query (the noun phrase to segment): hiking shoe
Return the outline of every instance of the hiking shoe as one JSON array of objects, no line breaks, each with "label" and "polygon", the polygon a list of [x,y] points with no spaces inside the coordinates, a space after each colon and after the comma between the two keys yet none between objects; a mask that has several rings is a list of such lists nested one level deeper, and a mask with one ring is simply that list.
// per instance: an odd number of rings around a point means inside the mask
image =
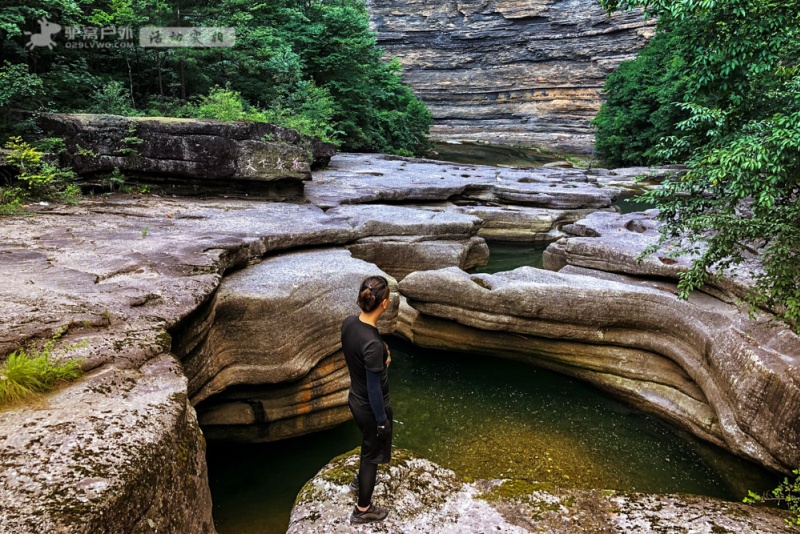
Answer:
[{"label": "hiking shoe", "polygon": [[359,488],[359,483],[357,475],[354,475],[353,479],[351,481],[348,486],[350,491],[354,492],[358,492]]},{"label": "hiking shoe", "polygon": [[388,515],[388,510],[385,508],[371,503],[369,507],[366,511],[362,512],[355,506],[349,522],[359,524],[383,521]]}]

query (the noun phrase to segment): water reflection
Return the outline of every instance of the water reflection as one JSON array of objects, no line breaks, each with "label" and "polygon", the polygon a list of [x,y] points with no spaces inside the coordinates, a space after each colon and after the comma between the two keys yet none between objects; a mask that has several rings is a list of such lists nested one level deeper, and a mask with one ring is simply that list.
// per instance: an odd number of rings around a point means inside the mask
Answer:
[{"label": "water reflection", "polygon": [[[590,487],[649,492],[686,492],[739,500],[748,489],[765,490],[775,486],[779,478],[712,446],[702,442],[579,381],[522,363],[481,356],[419,349],[401,340],[392,339],[391,391],[396,417],[396,445],[413,451],[471,478],[513,477],[574,487]],[[285,533],[294,499],[304,483],[333,457],[356,447],[360,441],[356,426],[351,422],[332,430],[273,444],[241,445],[210,442],[207,453],[216,527],[221,534]]]}]

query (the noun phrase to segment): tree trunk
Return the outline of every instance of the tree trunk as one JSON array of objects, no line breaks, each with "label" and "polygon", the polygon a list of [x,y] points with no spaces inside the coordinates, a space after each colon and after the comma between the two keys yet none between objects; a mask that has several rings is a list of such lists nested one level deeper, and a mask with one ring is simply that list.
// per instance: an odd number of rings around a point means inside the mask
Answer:
[{"label": "tree trunk", "polygon": [[158,74],[159,91],[160,97],[160,102],[163,107],[164,101],[164,95],[162,77],[162,70],[160,50],[156,49],[157,68]]},{"label": "tree trunk", "polygon": [[134,95],[134,91],[132,71],[131,63],[128,54],[126,54],[126,62],[128,71],[129,83],[130,98],[131,104],[133,109],[137,109],[136,107],[136,103]]}]

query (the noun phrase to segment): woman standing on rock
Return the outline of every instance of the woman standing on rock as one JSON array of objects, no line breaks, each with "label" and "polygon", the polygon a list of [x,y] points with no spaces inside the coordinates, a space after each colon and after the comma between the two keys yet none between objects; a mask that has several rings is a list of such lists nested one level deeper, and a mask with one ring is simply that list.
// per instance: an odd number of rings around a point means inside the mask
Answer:
[{"label": "woman standing on rock", "polygon": [[389,511],[371,502],[376,480],[378,463],[389,463],[391,452],[392,428],[392,411],[389,398],[387,368],[390,362],[389,352],[376,327],[377,320],[389,306],[389,289],[387,279],[381,276],[371,276],[362,281],[357,301],[361,314],[348,316],[342,324],[341,338],[343,351],[350,373],[349,407],[362,433],[360,464],[358,475],[349,486],[358,490],[358,500],[350,519],[351,523],[365,523],[385,520]]}]

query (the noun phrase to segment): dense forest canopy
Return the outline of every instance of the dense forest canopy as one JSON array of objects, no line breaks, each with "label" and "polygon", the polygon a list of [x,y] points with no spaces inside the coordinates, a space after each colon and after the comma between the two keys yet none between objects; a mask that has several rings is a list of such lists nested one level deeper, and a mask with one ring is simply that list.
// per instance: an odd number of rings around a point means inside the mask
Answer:
[{"label": "dense forest canopy", "polygon": [[[238,0],[28,0],[24,2],[5,2],[0,13],[0,142],[19,132],[20,125],[7,114],[11,108],[65,112],[94,112],[136,115],[262,120],[281,124],[341,145],[346,150],[417,154],[428,148],[427,133],[432,120],[429,111],[400,81],[398,61],[385,61],[370,28],[364,0],[272,0],[261,2]],[[145,48],[138,46],[139,28],[148,27],[229,27],[235,30],[234,47],[193,47]],[[42,16],[62,29],[51,38],[56,46],[26,46],[34,34],[39,33]],[[104,48],[88,46],[94,41],[115,45]]]},{"label": "dense forest canopy", "polygon": [[797,327],[800,316],[800,0],[776,1],[752,0],[600,0],[608,10],[640,6],[659,18],[657,34],[644,52],[607,81],[608,100],[596,120],[598,153],[608,161],[627,164],[672,162],[687,163],[689,172],[647,195],[659,206],[663,243],[671,243],[678,251],[694,253],[693,268],[683,275],[679,286],[683,295],[706,282],[710,274],[759,254],[765,270],[755,273],[759,284],[750,299],[752,304],[772,306]]}]

